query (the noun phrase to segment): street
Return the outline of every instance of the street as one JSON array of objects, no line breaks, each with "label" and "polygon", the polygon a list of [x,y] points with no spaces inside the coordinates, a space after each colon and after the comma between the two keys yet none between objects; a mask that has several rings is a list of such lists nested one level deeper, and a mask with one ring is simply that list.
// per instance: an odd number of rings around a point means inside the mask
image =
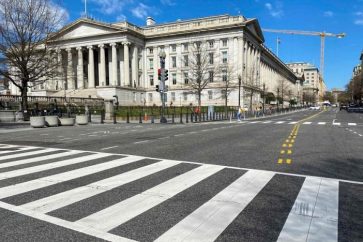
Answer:
[{"label": "street", "polygon": [[254,119],[181,124],[92,124],[85,126],[34,129],[25,127],[0,130],[0,234],[3,241],[211,241],[363,241],[363,145],[363,115],[330,108],[324,111],[314,111],[308,110]]}]

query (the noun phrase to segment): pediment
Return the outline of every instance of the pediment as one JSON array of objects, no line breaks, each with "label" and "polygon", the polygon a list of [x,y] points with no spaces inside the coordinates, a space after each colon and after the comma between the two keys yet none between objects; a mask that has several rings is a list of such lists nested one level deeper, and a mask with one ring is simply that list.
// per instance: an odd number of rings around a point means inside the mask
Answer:
[{"label": "pediment", "polygon": [[54,35],[53,39],[70,39],[86,37],[113,33],[118,31],[118,29],[114,27],[110,27],[99,24],[88,22],[79,21],[64,28]]},{"label": "pediment", "polygon": [[259,39],[263,42],[264,42],[264,37],[258,21],[257,19],[253,19],[248,21],[247,22],[246,26],[250,33],[257,37]]}]

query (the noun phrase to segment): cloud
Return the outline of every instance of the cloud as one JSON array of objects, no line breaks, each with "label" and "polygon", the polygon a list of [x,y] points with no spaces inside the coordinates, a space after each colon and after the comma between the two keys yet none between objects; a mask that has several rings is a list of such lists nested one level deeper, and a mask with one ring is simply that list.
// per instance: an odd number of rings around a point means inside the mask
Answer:
[{"label": "cloud", "polygon": [[152,12],[152,7],[150,7],[142,3],[139,3],[136,7],[131,10],[132,14],[136,17],[141,19],[145,19],[148,15],[149,17],[151,10]]},{"label": "cloud", "polygon": [[331,11],[325,11],[324,13],[324,17],[333,17],[334,15],[335,14]]},{"label": "cloud", "polygon": [[279,18],[283,16],[284,15],[283,6],[282,2],[278,1],[277,0],[273,6],[273,4],[269,2],[265,3],[265,7],[269,12],[270,15],[275,18]]},{"label": "cloud", "polygon": [[361,11],[357,11],[359,12],[355,12],[354,15],[361,17],[363,17],[363,12]]},{"label": "cloud", "polygon": [[117,16],[116,19],[117,22],[121,22],[126,21],[127,18],[126,17],[124,14],[121,14]]},{"label": "cloud", "polygon": [[363,27],[363,19],[357,19],[359,20],[355,20],[354,23],[354,24],[358,25],[362,25]]},{"label": "cloud", "polygon": [[169,6],[173,6],[177,4],[172,0],[160,0],[161,4]]},{"label": "cloud", "polygon": [[109,15],[121,12],[124,8],[127,5],[133,2],[133,0],[87,0],[91,3],[92,3],[98,7],[97,9],[98,11],[107,15]]}]

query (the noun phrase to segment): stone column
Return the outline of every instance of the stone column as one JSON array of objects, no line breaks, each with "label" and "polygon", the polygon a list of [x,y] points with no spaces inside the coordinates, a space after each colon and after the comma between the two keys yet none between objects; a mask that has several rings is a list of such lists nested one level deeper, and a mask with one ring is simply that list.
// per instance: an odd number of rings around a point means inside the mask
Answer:
[{"label": "stone column", "polygon": [[112,73],[110,82],[110,86],[117,86],[117,52],[116,43],[111,43],[112,51]]},{"label": "stone column", "polygon": [[125,85],[124,80],[124,58],[123,60],[124,56],[124,52],[122,47],[121,45],[119,49],[118,47],[119,63],[119,69],[118,82],[120,86],[124,86]]},{"label": "stone column", "polygon": [[94,61],[94,57],[93,46],[88,46],[89,53],[88,68],[88,88],[95,88],[95,75],[94,68],[95,70]]},{"label": "stone column", "polygon": [[106,72],[105,53],[104,44],[100,44],[102,45],[99,45],[100,51],[100,62],[99,79],[99,86],[105,86],[106,84]]},{"label": "stone column", "polygon": [[134,88],[135,84],[137,88],[138,84],[138,49],[136,45],[133,46],[132,63],[132,85]]},{"label": "stone column", "polygon": [[123,42],[124,50],[124,81],[125,85],[130,85],[130,78],[129,61],[129,48],[130,42]]},{"label": "stone column", "polygon": [[78,58],[77,75],[77,83],[78,89],[83,89],[84,87],[84,78],[83,57],[83,51],[82,47],[78,47],[77,49],[78,53]]},{"label": "stone column", "polygon": [[67,53],[67,89],[74,89],[75,87],[74,83],[73,68],[72,51],[71,47],[66,49]]},{"label": "stone column", "polygon": [[57,53],[58,69],[58,82],[56,86],[60,89],[65,89],[65,81],[63,73],[64,73],[63,68],[62,56],[62,52],[61,49],[57,49]]}]

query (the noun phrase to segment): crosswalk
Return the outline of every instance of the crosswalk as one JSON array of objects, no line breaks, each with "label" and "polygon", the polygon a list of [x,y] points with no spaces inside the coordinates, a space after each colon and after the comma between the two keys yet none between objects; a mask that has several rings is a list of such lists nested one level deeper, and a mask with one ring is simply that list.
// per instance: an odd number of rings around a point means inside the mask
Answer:
[{"label": "crosswalk", "polygon": [[[309,121],[308,121],[300,123],[303,125],[325,126],[360,126],[363,124],[351,122],[337,122],[317,121],[313,121],[315,122]],[[253,121],[249,120],[243,120],[237,123],[252,124],[265,124],[284,125],[294,125],[298,123],[298,121],[280,120],[279,121],[273,120],[266,120],[268,121],[259,120]]]},{"label": "crosswalk", "polygon": [[260,208],[275,210],[276,204],[261,202],[267,194],[272,194],[276,183],[285,177],[289,177],[291,184],[296,183],[291,187],[287,182],[280,182],[290,195],[273,198],[282,203],[286,203],[285,212],[275,212],[280,217],[270,229],[276,231],[274,240],[283,241],[338,241],[339,225],[340,198],[339,187],[341,183],[363,186],[363,182],[344,181],[326,178],[305,176],[267,171],[181,161],[151,158],[133,155],[121,155],[106,153],[64,149],[0,144],[0,208],[9,210],[102,239],[113,241],[221,241],[233,233],[233,227],[248,224],[245,217],[248,211],[256,209],[255,220],[260,215],[262,222],[268,214],[259,214]]}]

